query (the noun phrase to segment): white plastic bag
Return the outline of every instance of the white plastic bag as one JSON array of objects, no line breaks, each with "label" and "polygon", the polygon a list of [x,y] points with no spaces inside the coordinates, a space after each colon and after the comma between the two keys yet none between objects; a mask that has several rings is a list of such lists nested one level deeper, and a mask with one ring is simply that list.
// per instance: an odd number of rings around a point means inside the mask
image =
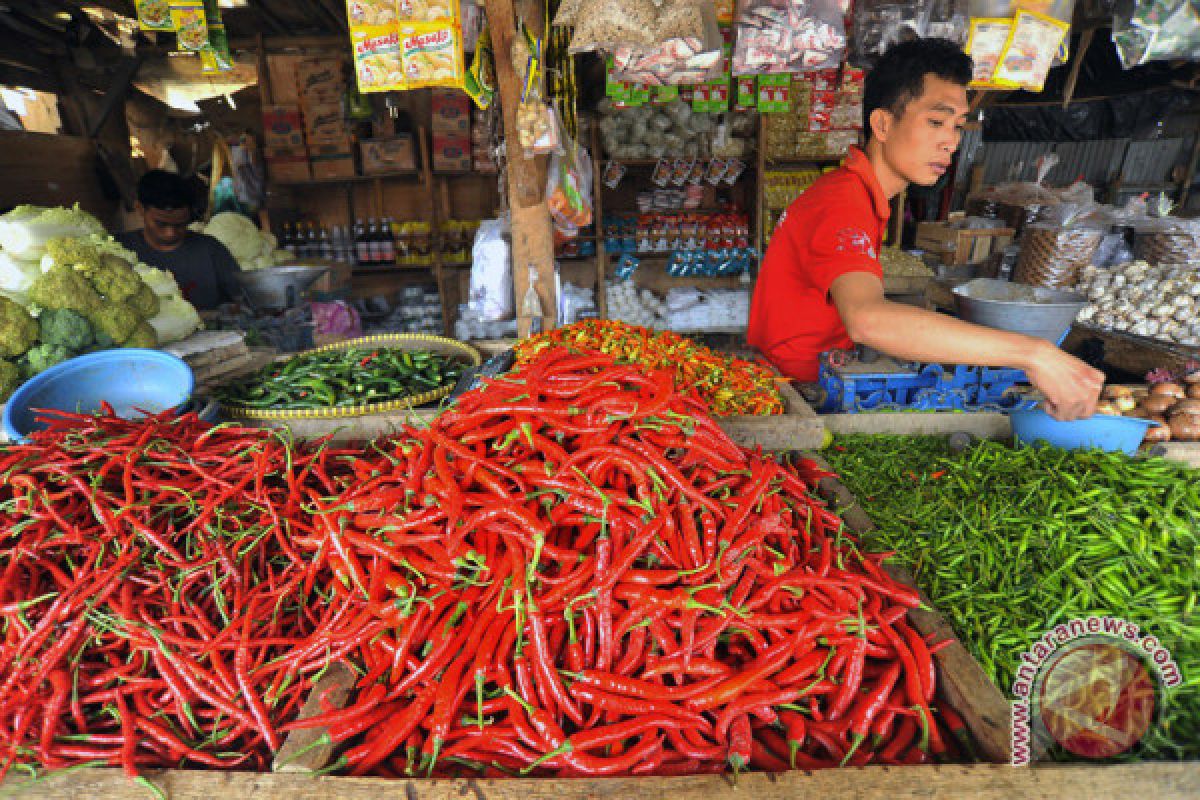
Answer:
[{"label": "white plastic bag", "polygon": [[482,222],[476,235],[472,252],[472,265],[470,279],[469,305],[473,313],[480,319],[486,321],[497,321],[512,318],[514,311],[514,293],[510,246],[507,220],[494,219]]}]

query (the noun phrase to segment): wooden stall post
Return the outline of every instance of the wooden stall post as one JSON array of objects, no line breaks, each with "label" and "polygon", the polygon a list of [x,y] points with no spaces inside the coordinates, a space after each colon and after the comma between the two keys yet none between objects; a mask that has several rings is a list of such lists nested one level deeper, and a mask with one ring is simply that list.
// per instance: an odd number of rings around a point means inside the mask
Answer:
[{"label": "wooden stall post", "polygon": [[[523,88],[513,66],[510,54],[516,33],[516,17],[513,0],[486,0],[485,7],[494,44],[499,101],[503,115],[507,155],[507,174],[512,233],[512,262],[519,337],[529,336],[531,322],[520,315],[521,304],[529,284],[529,266],[533,264],[537,275],[537,289],[543,312],[543,329],[555,326],[557,303],[554,279],[554,253],[551,221],[545,198],[547,159],[544,155],[530,160],[525,159],[517,134],[517,112]],[[547,24],[541,3],[517,1],[521,4],[522,19],[535,36],[540,36]]]}]

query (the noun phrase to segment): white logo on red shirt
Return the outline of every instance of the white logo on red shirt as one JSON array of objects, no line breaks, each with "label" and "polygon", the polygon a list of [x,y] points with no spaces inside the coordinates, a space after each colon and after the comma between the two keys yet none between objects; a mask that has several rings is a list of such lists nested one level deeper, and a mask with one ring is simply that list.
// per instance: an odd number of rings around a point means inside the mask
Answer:
[{"label": "white logo on red shirt", "polygon": [[836,248],[837,252],[852,252],[867,256],[873,259],[877,257],[871,238],[866,232],[857,228],[847,227],[839,230],[836,235],[837,243]]}]

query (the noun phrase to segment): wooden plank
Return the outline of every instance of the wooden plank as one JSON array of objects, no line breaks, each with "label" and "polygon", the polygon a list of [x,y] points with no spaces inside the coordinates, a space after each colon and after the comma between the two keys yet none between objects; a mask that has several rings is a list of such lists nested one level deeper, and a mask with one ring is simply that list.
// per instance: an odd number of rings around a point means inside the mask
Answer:
[{"label": "wooden plank", "polygon": [[787,383],[782,383],[779,388],[785,404],[785,413],[781,415],[713,417],[719,426],[739,445],[751,448],[759,446],[768,451],[778,451],[819,448],[823,444],[826,433],[824,424],[802,397]]},{"label": "wooden plank", "polygon": [[963,431],[979,438],[1002,439],[1011,437],[1011,424],[1007,414],[990,412],[957,413],[953,412],[865,412],[850,414],[831,414],[821,415],[821,419],[829,431],[836,435],[857,434],[936,435],[947,435]]},{"label": "wooden plank", "polygon": [[[290,733],[273,760],[272,771],[277,772],[293,772],[308,773],[322,769],[329,764],[334,750],[332,743],[322,741],[327,735],[329,729],[322,727],[296,730]],[[355,672],[347,665],[341,662],[334,662],[311,691],[298,716],[299,720],[308,719],[323,713],[321,704],[322,698],[332,707],[343,708],[357,679]]]},{"label": "wooden plank", "polygon": [[[984,758],[989,761],[1007,764],[1011,761],[1011,715],[1009,702],[959,640],[949,624],[926,595],[921,591],[922,604],[929,610],[914,609],[907,614],[912,625],[922,636],[934,635],[937,641],[949,639],[955,642],[934,656],[939,670],[939,685],[946,700],[961,713]],[[819,491],[854,532],[862,536],[874,530],[875,526],[849,490],[835,478],[825,478],[819,485]],[[905,569],[886,563],[882,566],[894,579],[916,588],[915,577]],[[831,467],[819,456],[815,461],[827,470]]]},{"label": "wooden plank", "polygon": [[[1010,800],[1015,797],[1030,797],[1042,800],[1076,800],[1082,797],[1119,797],[1131,794],[1163,800],[1192,800],[1200,783],[1200,763],[1149,763],[1112,765],[1051,765],[1021,769],[992,764],[849,768],[776,774],[746,773],[735,782],[726,776],[663,778],[451,780],[396,780],[280,774],[169,770],[146,775],[173,800],[211,800],[222,796],[245,800],[443,800],[649,800],[654,797],[675,800],[791,800],[802,797],[886,797],[890,800]],[[27,800],[57,800],[63,797],[103,797],[112,800],[144,800],[147,790],[124,777],[120,769],[88,769],[42,779],[18,794]],[[2,786],[6,792],[21,786],[20,778],[9,778]]]},{"label": "wooden plank", "polygon": [[1187,361],[1200,358],[1200,348],[1187,347],[1179,344],[1121,332],[1104,330],[1076,322],[1064,343],[1064,349],[1075,353],[1082,343],[1090,339],[1097,339],[1103,344],[1104,360],[1105,365],[1132,373],[1142,375],[1157,367],[1180,371]]}]

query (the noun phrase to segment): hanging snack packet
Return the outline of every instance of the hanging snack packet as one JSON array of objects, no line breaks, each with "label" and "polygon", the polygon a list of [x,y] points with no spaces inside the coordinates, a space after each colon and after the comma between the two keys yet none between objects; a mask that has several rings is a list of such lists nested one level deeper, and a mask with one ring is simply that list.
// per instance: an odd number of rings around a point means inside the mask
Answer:
[{"label": "hanging snack packet", "polygon": [[223,20],[218,0],[204,0],[204,5],[208,27],[208,32],[210,47],[201,53],[202,61],[205,73],[220,72],[228,72],[234,68],[234,60],[229,43],[228,35]]},{"label": "hanging snack packet", "polygon": [[170,3],[166,0],[136,0],[136,11],[140,29],[144,31],[175,31],[174,25],[172,20]]},{"label": "hanging snack packet", "polygon": [[374,27],[355,28],[352,32],[352,40],[355,69],[359,91],[363,93],[370,93],[402,90],[406,89],[404,66],[399,33],[394,27]]},{"label": "hanging snack packet", "polygon": [[397,23],[397,5],[396,0],[347,0],[347,9],[348,19],[351,26],[363,27],[387,25]]},{"label": "hanging snack packet", "polygon": [[464,90],[473,100],[478,108],[482,110],[490,107],[494,99],[497,83],[495,71],[494,55],[489,28],[485,28],[478,38],[471,65],[464,77]]},{"label": "hanging snack packet", "polygon": [[670,182],[673,170],[671,162],[664,157],[658,160],[652,175],[652,182],[657,186],[664,189]]},{"label": "hanging snack packet", "polygon": [[1040,93],[1053,61],[1069,29],[1069,24],[1043,14],[1019,10],[993,76],[993,82],[998,85],[1011,88],[1021,88]]},{"label": "hanging snack packet", "polygon": [[971,56],[973,63],[973,74],[970,88],[994,88],[993,77],[1013,27],[1012,19],[994,18],[971,19],[969,36],[965,51]]},{"label": "hanging snack packet", "polygon": [[625,166],[619,162],[610,160],[606,164],[603,171],[602,181],[605,187],[611,190],[616,190],[627,171]]},{"label": "hanging snack packet", "polygon": [[459,5],[458,0],[398,0],[396,5],[400,22],[421,22],[448,21],[459,22]]},{"label": "hanging snack packet", "polygon": [[457,25],[439,24],[404,25],[401,29],[402,54],[406,87],[410,89],[428,87],[462,88],[464,72],[461,33]]},{"label": "hanging snack packet", "polygon": [[183,52],[200,52],[211,47],[209,38],[207,21],[202,0],[190,0],[186,2],[170,2],[171,18],[177,34],[177,49]]}]

